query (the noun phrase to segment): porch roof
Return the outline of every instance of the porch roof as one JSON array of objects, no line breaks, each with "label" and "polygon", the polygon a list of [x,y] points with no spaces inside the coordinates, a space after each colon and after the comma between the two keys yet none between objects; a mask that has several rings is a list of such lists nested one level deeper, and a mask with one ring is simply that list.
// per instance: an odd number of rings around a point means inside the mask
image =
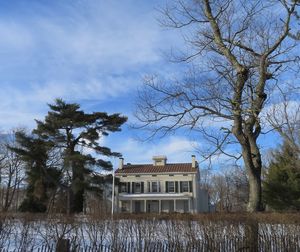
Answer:
[{"label": "porch roof", "polygon": [[192,197],[192,194],[188,193],[174,193],[170,194],[170,193],[150,194],[152,193],[147,194],[143,193],[144,194],[120,194],[119,197],[120,200],[147,200],[152,199],[157,200],[162,199],[166,200],[181,199],[188,199]]}]

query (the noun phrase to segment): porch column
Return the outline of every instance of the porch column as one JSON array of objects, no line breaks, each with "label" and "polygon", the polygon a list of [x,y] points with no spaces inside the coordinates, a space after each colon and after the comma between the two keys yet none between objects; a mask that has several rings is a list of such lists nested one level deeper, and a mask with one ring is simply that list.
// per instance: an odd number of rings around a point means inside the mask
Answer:
[{"label": "porch column", "polygon": [[144,211],[146,214],[147,210],[147,202],[148,201],[144,200]]},{"label": "porch column", "polygon": [[159,200],[159,214],[161,214],[161,200]]},{"label": "porch column", "polygon": [[174,199],[174,212],[176,212],[176,199]]},{"label": "porch column", "polygon": [[133,213],[133,202],[134,201],[130,200],[130,213]]},{"label": "porch column", "polygon": [[192,212],[191,209],[191,199],[188,199],[188,212],[191,213]]}]

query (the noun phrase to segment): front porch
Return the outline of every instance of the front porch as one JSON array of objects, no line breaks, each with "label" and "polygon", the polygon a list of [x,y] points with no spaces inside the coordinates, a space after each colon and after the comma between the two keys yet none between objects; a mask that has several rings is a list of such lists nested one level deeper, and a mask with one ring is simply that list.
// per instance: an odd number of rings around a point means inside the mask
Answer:
[{"label": "front porch", "polygon": [[121,200],[120,203],[120,212],[135,213],[171,213],[175,212],[184,213],[191,213],[192,211],[192,204],[191,199],[145,199],[141,200],[135,199],[127,199],[125,200]]}]

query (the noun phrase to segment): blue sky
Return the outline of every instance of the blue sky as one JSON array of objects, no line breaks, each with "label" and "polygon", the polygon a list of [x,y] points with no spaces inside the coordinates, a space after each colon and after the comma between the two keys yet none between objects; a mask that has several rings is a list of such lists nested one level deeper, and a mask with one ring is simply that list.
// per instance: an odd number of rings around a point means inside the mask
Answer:
[{"label": "blue sky", "polygon": [[[48,109],[46,104],[52,102],[54,98],[61,97],[67,101],[80,103],[85,111],[106,111],[110,113],[119,112],[129,117],[129,121],[134,120],[132,115],[134,98],[138,87],[143,84],[143,77],[147,74],[175,74],[177,66],[172,66],[166,63],[163,53],[169,49],[175,41],[179,42],[178,34],[162,29],[156,20],[157,14],[155,8],[160,5],[161,1],[140,1],[68,0],[60,1],[30,0],[0,1],[0,81],[1,85],[0,104],[0,128],[4,132],[16,127],[26,127],[30,129],[35,126],[34,119],[43,119]],[[136,132],[124,126],[122,132],[113,134],[101,141],[109,147],[124,154],[125,162],[150,162],[152,155],[164,154],[168,156],[169,161],[173,162],[190,161],[194,143],[187,137],[183,135],[177,135],[152,142],[142,143],[136,140]]]},{"label": "blue sky", "polygon": [[[35,126],[34,119],[43,119],[48,110],[46,103],[50,103],[59,96],[67,101],[80,103],[85,111],[106,111],[110,113],[119,112],[129,117],[131,123],[134,119],[132,115],[134,98],[138,88],[143,84],[143,76],[150,74],[158,74],[166,76],[171,76],[177,73],[178,65],[169,64],[162,54],[174,46],[178,46],[181,42],[180,34],[161,28],[156,19],[159,13],[154,9],[165,1],[103,0],[24,0],[5,1],[1,0],[0,5],[0,123],[2,132],[18,127],[26,127],[30,129]],[[140,143],[136,138],[137,132],[124,125],[122,132],[114,134],[102,140],[103,144],[123,154],[126,162],[138,163],[149,162],[152,156],[160,154],[167,155],[170,162],[190,161],[190,156],[195,153],[194,147],[198,143],[185,134],[178,134],[154,141]]]}]

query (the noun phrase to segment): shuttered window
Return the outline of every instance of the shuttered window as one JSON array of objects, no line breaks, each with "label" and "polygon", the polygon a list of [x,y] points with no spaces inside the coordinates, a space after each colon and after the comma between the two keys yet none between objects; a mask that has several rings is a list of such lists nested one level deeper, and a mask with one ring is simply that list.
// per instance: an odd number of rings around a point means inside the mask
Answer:
[{"label": "shuttered window", "polygon": [[132,193],[144,193],[144,182],[132,182]]},{"label": "shuttered window", "polygon": [[141,193],[144,193],[144,182],[141,182]]},{"label": "shuttered window", "polygon": [[159,192],[160,192],[160,182],[158,181],[151,181],[151,192],[156,192],[154,193]]},{"label": "shuttered window", "polygon": [[180,192],[189,192],[189,181],[181,181],[180,184]]},{"label": "shuttered window", "polygon": [[130,193],[130,183],[123,182],[119,184],[119,193]]},{"label": "shuttered window", "polygon": [[130,182],[127,182],[127,193],[130,193]]},{"label": "shuttered window", "polygon": [[179,187],[178,185],[179,185],[178,181],[175,181],[175,192],[178,193],[179,189],[178,191]]},{"label": "shuttered window", "polygon": [[135,193],[141,193],[141,183],[140,182],[136,182],[135,185]]},{"label": "shuttered window", "polygon": [[[169,193],[174,193],[176,189],[176,186],[174,181],[167,181],[166,184],[166,192]],[[178,189],[178,182],[177,184],[177,191]]]}]

